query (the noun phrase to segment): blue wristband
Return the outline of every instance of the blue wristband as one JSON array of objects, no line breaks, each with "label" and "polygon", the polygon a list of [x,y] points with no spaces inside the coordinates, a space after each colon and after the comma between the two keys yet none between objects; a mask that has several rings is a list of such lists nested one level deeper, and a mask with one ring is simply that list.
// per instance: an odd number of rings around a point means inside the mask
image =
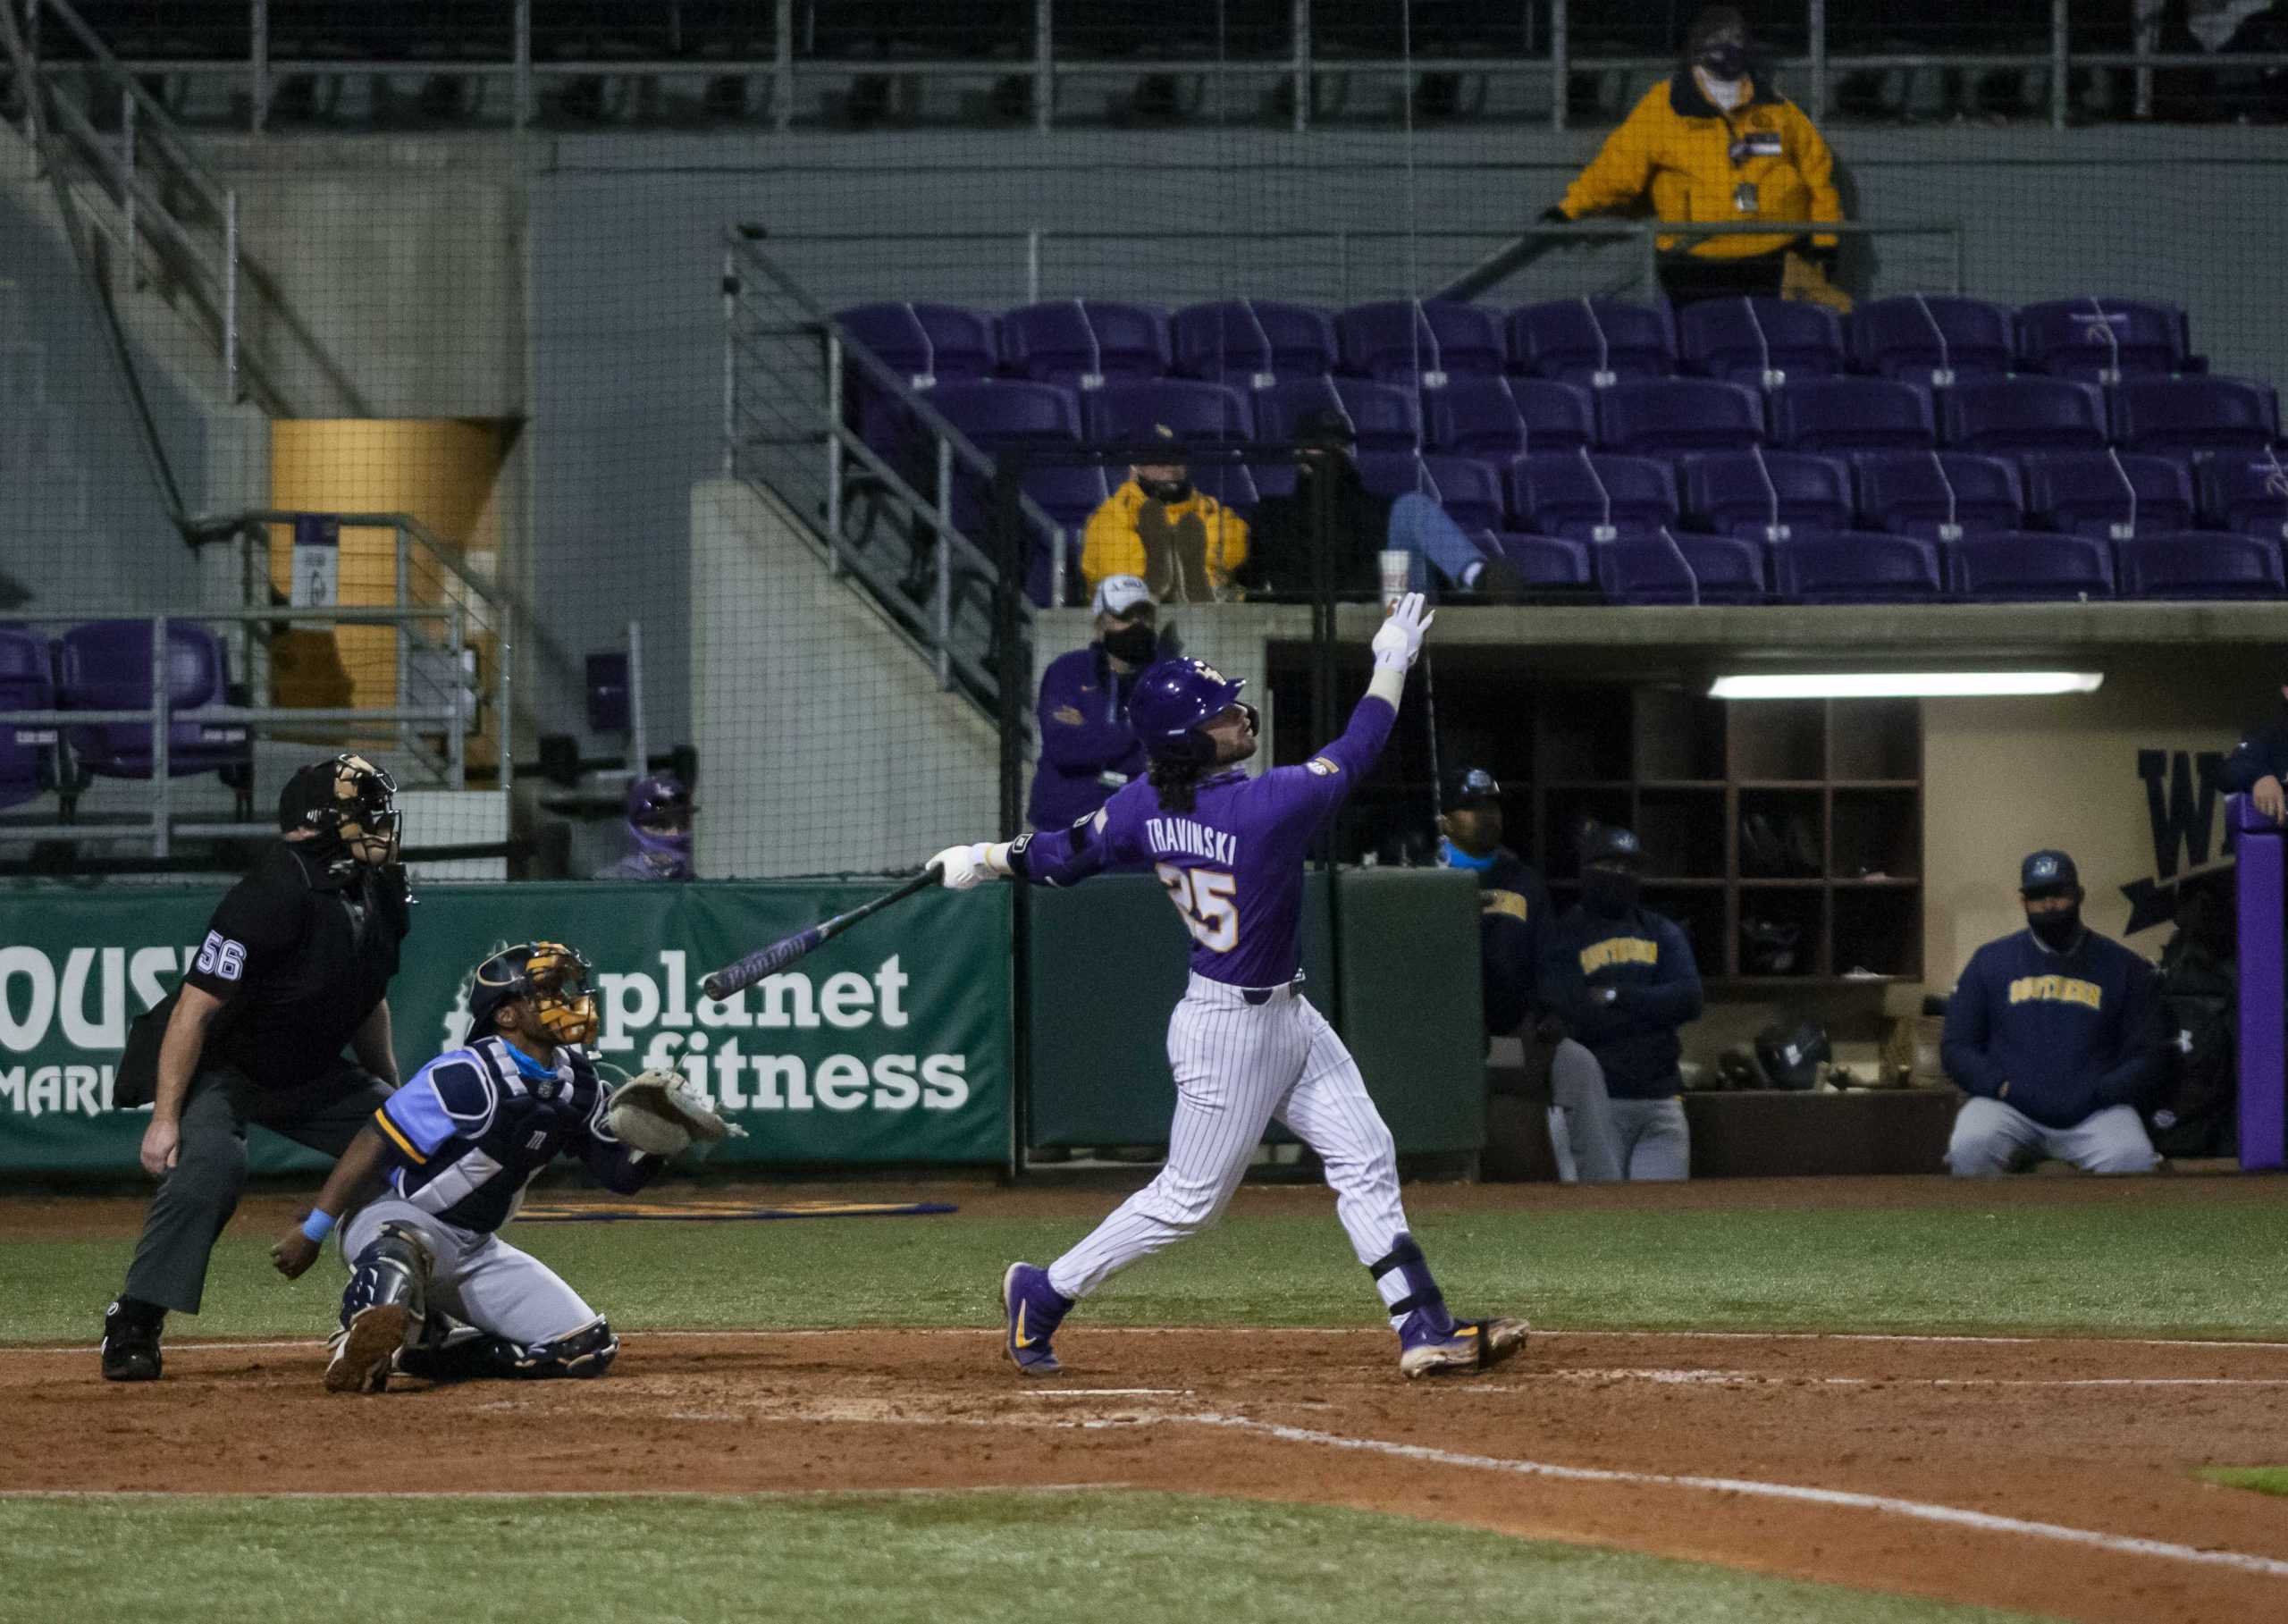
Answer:
[{"label": "blue wristband", "polygon": [[314,1242],[323,1242],[337,1224],[338,1219],[332,1215],[314,1210],[304,1221],[301,1226],[301,1234]]}]

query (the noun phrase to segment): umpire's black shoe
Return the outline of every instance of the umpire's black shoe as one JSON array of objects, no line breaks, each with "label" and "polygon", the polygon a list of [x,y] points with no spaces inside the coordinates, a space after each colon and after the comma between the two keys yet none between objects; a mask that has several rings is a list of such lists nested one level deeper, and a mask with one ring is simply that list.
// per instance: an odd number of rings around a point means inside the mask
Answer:
[{"label": "umpire's black shoe", "polygon": [[118,1382],[156,1381],[162,1376],[160,1337],[165,1310],[119,1299],[106,1307],[101,1346],[101,1365],[104,1379]]}]

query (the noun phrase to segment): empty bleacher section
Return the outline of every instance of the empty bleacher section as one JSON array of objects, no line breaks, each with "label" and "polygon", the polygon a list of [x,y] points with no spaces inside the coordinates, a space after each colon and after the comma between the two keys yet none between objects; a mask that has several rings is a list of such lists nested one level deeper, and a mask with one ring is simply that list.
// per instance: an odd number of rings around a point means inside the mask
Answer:
[{"label": "empty bleacher section", "polygon": [[[1628,571],[1595,571],[1550,540],[1609,543],[1682,530],[1743,540],[1754,564],[1726,568],[1728,596],[1788,599],[2165,596],[2262,594],[2278,577],[2280,539],[2260,499],[2288,495],[2275,387],[2208,374],[2180,308],[2094,295],[2008,309],[1973,299],[1878,301],[1841,322],[1820,307],[1759,299],[1707,301],[1674,316],[1667,307],[1579,299],[1501,311],[1438,300],[1377,301],[1339,310],[1271,304],[1280,344],[1245,299],[1180,308],[1076,299],[997,312],[931,305],[868,305],[841,313],[845,424],[919,489],[929,485],[932,437],[852,352],[882,333],[880,360],[982,451],[1139,442],[1163,426],[1191,451],[1279,463],[1305,411],[1340,410],[1355,428],[1359,469],[1370,492],[1431,494],[1490,554],[1521,561],[1536,585],[1629,593]],[[1026,584],[1034,603],[1078,601],[1080,534],[1096,486],[1066,463],[1028,475],[1043,508],[1028,537]],[[974,540],[987,520],[980,469],[954,482],[954,523]],[[2095,548],[2039,540],[2044,533],[2095,540]],[[1245,517],[1251,493],[1232,489],[1226,501]],[[941,371],[930,329],[948,338]]]}]

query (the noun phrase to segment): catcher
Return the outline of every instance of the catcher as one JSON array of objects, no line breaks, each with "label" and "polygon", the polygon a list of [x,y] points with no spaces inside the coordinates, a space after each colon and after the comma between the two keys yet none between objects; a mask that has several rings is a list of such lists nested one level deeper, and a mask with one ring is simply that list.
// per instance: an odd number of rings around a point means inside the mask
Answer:
[{"label": "catcher", "polygon": [[547,1266],[499,1239],[533,1177],[560,1153],[574,1153],[615,1193],[635,1194],[681,1149],[736,1133],[677,1073],[649,1072],[610,1090],[584,1048],[598,1027],[588,963],[561,943],[535,942],[498,950],[475,970],[468,993],[472,1041],[432,1061],[373,1115],[320,1191],[314,1211],[272,1248],[273,1265],[290,1280],[308,1269],[351,1197],[374,1173],[386,1171],[386,1191],[348,1219],[340,1243],[352,1267],[324,1380],[331,1392],[381,1392],[393,1372],[435,1381],[603,1376],[619,1350],[609,1323]]}]

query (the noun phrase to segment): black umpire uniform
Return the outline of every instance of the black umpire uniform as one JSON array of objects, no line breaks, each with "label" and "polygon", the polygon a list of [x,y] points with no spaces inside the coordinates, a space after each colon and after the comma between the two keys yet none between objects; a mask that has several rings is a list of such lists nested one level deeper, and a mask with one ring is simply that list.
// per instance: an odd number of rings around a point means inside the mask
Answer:
[{"label": "black umpire uniform", "polygon": [[[379,1053],[366,1056],[386,1077],[345,1056],[344,1050],[384,1002],[408,925],[409,890],[397,856],[395,787],[386,772],[359,756],[345,754],[301,769],[281,793],[281,838],[220,902],[183,987],[217,1004],[180,1103],[176,1157],[153,1200],[121,1296],[106,1309],[101,1367],[107,1380],[151,1380],[160,1376],[159,1335],[165,1311],[198,1312],[212,1246],[234,1210],[247,1174],[246,1124],[254,1123],[337,1158],[396,1085],[394,1061]],[[181,1006],[180,991],[136,1023],[114,1096],[122,1108],[153,1102],[163,1090],[159,1058],[167,1027],[197,1015]]]}]

